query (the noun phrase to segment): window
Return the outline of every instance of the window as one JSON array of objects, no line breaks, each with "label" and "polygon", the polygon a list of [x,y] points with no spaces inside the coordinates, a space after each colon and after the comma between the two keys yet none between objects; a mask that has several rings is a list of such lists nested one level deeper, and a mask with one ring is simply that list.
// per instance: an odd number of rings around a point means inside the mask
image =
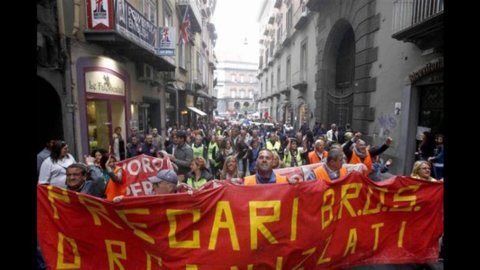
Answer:
[{"label": "window", "polygon": [[163,26],[169,27],[167,26],[173,26],[173,21],[172,10],[167,0],[164,0],[163,3],[163,15],[164,19]]},{"label": "window", "polygon": [[151,22],[156,26],[157,26],[157,19],[156,21],[157,15],[157,7],[156,0],[144,0],[143,3],[143,15]]},{"label": "window", "polygon": [[291,5],[288,9],[287,13],[286,24],[286,28],[287,36],[289,36],[291,31],[292,25],[292,7]]},{"label": "window", "polygon": [[301,45],[300,65],[300,80],[302,81],[306,81],[307,77],[307,56],[308,58],[307,49],[307,40],[304,40]]}]

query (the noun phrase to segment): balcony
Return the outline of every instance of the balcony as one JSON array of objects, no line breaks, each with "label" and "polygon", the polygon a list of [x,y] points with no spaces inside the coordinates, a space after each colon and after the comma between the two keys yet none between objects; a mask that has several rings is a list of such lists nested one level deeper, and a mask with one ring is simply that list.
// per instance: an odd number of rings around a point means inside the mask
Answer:
[{"label": "balcony", "polygon": [[[89,42],[100,45],[104,48],[104,54],[113,58],[120,59],[123,61],[127,59],[136,62],[147,64],[154,67],[158,71],[171,71],[175,70],[175,63],[174,58],[161,56],[157,52],[159,48],[156,45],[156,36],[158,29],[153,23],[146,18],[132,6],[126,2],[129,12],[113,14],[113,20],[116,21],[114,28],[112,29],[89,28],[84,31],[85,39]],[[125,23],[134,18],[139,22],[138,26]]]},{"label": "balcony", "polygon": [[274,57],[277,58],[280,56],[283,48],[282,44],[278,43],[277,43],[275,47]]},{"label": "balcony", "polygon": [[286,30],[282,32],[282,45],[285,47],[289,46],[291,42],[292,36],[291,32],[291,28],[287,28]]},{"label": "balcony", "polygon": [[305,3],[306,2],[302,2],[302,3],[295,13],[294,16],[294,22],[296,22],[294,26],[296,28],[295,29],[299,30],[305,27],[308,21],[309,16],[310,12],[308,9],[308,8]]},{"label": "balcony", "polygon": [[406,42],[411,42],[417,45],[420,49],[425,50],[434,47],[443,47],[443,35],[444,9],[443,0],[394,0],[393,17],[393,33],[392,38]]},{"label": "balcony", "polygon": [[284,95],[288,97],[290,96],[291,88],[292,87],[287,86],[283,88],[282,88],[279,93]]},{"label": "balcony", "polygon": [[293,88],[298,90],[301,91],[305,91],[307,88],[307,82],[304,80],[300,80],[296,82],[292,85]]},{"label": "balcony", "polygon": [[186,8],[188,7],[188,12],[190,17],[191,27],[192,32],[201,32],[202,26],[202,19],[200,11],[200,7],[201,5],[198,0],[177,0],[177,5],[179,6],[180,10],[180,14],[182,14],[182,20],[185,13]]}]

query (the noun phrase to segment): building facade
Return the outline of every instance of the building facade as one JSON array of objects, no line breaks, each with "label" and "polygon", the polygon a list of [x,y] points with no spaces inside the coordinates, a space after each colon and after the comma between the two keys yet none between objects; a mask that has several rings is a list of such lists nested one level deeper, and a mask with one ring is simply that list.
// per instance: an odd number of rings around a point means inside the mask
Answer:
[{"label": "building facade", "polygon": [[419,132],[429,130],[434,134],[444,132],[443,119],[443,0],[410,0],[380,1],[372,0],[350,1],[318,0],[265,0],[258,17],[261,32],[258,76],[260,87],[259,109],[263,112],[268,112],[275,121],[290,122],[297,128],[306,121],[311,128],[316,121],[329,126],[332,122],[342,127],[350,123],[354,131],[361,131],[368,142],[373,145],[380,145],[389,135],[395,141],[385,154],[394,160],[392,173],[409,174],[412,167]]},{"label": "building facade", "polygon": [[217,84],[215,88],[218,96],[218,103],[217,108],[218,112],[232,112],[241,113],[245,115],[256,112],[255,98],[258,94],[258,81],[256,77],[257,73],[257,63],[251,63],[238,60],[220,60],[218,63],[216,72]]},{"label": "building facade", "polygon": [[[46,0],[37,2],[37,77],[39,88],[39,107],[48,107],[38,115],[40,135],[37,144],[39,148],[50,138],[64,139],[70,146],[71,153],[80,158],[95,148],[108,149],[112,143],[114,130],[119,126],[125,141],[134,128],[145,134],[156,127],[164,137],[169,124],[193,126],[197,120],[208,121],[213,111],[213,72],[215,65],[213,50],[216,38],[215,27],[210,21],[216,5],[216,0],[132,0],[74,1],[70,2]],[[183,29],[189,38],[181,39]]]}]

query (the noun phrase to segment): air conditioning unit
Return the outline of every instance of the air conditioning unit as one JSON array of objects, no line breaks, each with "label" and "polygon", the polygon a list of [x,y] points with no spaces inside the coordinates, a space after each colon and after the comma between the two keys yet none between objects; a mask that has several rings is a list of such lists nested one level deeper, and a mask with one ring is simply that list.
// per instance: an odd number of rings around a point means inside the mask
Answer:
[{"label": "air conditioning unit", "polygon": [[150,82],[154,80],[154,69],[151,65],[145,64],[137,64],[137,79],[140,81],[145,81]]}]

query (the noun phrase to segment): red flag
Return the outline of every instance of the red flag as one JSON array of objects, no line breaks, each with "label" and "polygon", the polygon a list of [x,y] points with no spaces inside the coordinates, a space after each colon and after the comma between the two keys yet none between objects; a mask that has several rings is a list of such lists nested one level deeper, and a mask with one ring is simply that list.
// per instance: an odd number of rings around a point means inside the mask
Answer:
[{"label": "red flag", "polygon": [[180,39],[182,40],[183,44],[185,44],[187,43],[189,39],[190,23],[190,17],[188,11],[188,7],[187,5],[182,23],[180,29]]}]

